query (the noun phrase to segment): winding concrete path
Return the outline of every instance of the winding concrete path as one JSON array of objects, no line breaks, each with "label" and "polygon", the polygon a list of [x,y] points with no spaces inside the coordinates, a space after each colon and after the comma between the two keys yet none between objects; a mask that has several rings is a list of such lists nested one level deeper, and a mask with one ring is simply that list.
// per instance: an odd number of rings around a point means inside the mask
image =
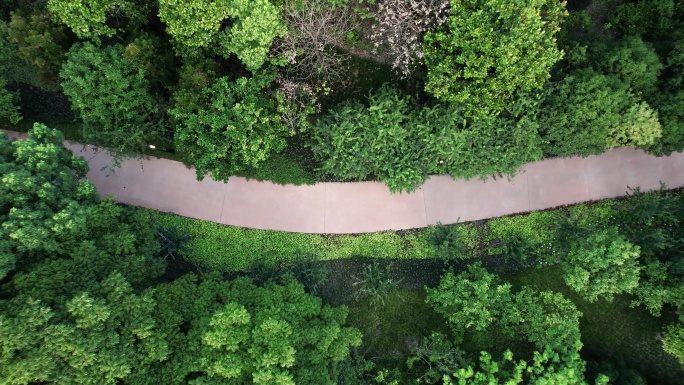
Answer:
[{"label": "winding concrete path", "polygon": [[[124,161],[121,167],[111,174],[100,169],[109,165],[112,159],[104,152],[94,153],[92,147],[70,142],[64,142],[73,152],[89,160],[90,170],[87,176],[102,195],[114,194],[119,202],[235,226],[309,233],[357,233],[416,228],[438,223],[464,222],[554,207],[574,203],[624,195],[627,185],[645,190],[657,189],[661,180],[671,188],[684,186],[684,154],[676,153],[668,157],[653,157],[640,150],[616,149],[599,156],[548,159],[528,164],[514,179],[455,181],[447,176],[432,176],[421,188],[410,194],[391,194],[384,184],[376,182],[344,183],[321,183],[311,186],[282,186],[267,182],[250,181],[234,176],[228,183],[216,182],[206,178],[201,182],[196,181],[194,169],[189,169],[180,162],[157,158]],[[24,138],[25,134],[7,131],[10,137]]]}]

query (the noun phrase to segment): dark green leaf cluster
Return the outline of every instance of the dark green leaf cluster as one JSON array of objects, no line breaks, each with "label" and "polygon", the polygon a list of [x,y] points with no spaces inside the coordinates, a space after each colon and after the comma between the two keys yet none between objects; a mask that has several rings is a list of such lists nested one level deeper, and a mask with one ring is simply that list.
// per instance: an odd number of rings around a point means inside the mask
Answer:
[{"label": "dark green leaf cluster", "polygon": [[367,107],[356,101],[347,101],[329,115],[319,120],[314,128],[314,141],[311,148],[323,162],[322,171],[333,175],[338,178],[352,180],[363,180],[373,176],[386,183],[391,191],[413,190],[423,183],[431,167],[430,163],[439,161],[432,157],[434,150],[429,147],[428,138],[432,130],[425,116],[412,106],[416,103],[410,98],[387,86],[383,86],[380,90],[369,95],[369,103]]},{"label": "dark green leaf cluster", "polygon": [[67,60],[60,72],[64,93],[70,97],[73,108],[80,113],[84,123],[83,135],[85,140],[115,151],[119,156],[134,156],[145,153],[149,143],[154,143],[162,138],[167,129],[163,111],[158,99],[150,93],[150,86],[143,69],[137,66],[135,61],[126,58],[124,47],[117,45],[100,48],[90,43],[74,45],[67,55]]},{"label": "dark green leaf cluster", "polygon": [[22,119],[17,105],[18,97],[15,93],[10,92],[6,87],[7,81],[8,80],[5,75],[8,69],[10,64],[13,60],[15,54],[14,49],[9,41],[6,24],[0,20],[0,122],[8,122],[15,124]]},{"label": "dark green leaf cluster", "polygon": [[17,46],[17,54],[22,60],[37,67],[39,77],[48,80],[57,80],[60,69],[64,61],[69,41],[64,27],[56,25],[50,14],[44,13],[42,14],[34,14],[29,18],[25,18],[18,14],[13,14],[8,27],[8,40]]}]

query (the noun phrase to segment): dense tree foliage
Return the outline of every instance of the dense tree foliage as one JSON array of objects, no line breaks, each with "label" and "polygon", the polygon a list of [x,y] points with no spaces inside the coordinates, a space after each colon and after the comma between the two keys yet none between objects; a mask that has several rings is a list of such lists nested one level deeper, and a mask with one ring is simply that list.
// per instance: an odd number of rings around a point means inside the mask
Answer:
[{"label": "dense tree foliage", "polygon": [[[249,70],[254,71],[259,69],[267,59],[267,55],[274,38],[285,35],[285,28],[276,7],[267,0],[248,1],[244,0],[225,0],[213,2],[198,0],[183,3],[173,0],[160,0],[159,5],[159,18],[167,24],[167,29],[173,40],[178,53],[184,56],[197,57],[202,55],[204,50],[215,52],[227,57],[231,54],[236,54]],[[230,28],[222,28],[230,19]]]},{"label": "dense tree foliage", "polygon": [[663,126],[663,136],[661,141],[651,146],[653,151],[658,154],[666,153],[667,154],[684,149],[684,37],[680,36],[674,43],[670,52],[668,53],[666,61],[666,72],[673,74],[670,78],[666,80],[661,93],[655,97],[660,119]]},{"label": "dense tree foliage", "polygon": [[539,134],[539,126],[537,119],[539,99],[532,95],[520,95],[515,100],[508,102],[501,114],[485,116],[473,121],[466,120],[459,115],[438,109],[433,109],[427,120],[437,122],[435,135],[431,139],[430,144],[436,149],[438,161],[434,163],[433,173],[440,174],[446,172],[454,178],[468,179],[477,177],[514,175],[524,163],[542,159],[542,140]]},{"label": "dense tree foliage", "polygon": [[622,35],[629,36],[638,36],[649,35],[658,37],[672,28],[672,18],[675,14],[675,0],[641,0],[639,1],[629,1],[617,3],[608,13],[608,19],[610,26],[618,30]]},{"label": "dense tree foliage", "polygon": [[158,313],[163,321],[163,334],[168,336],[169,346],[175,354],[167,361],[153,365],[148,373],[141,373],[140,381],[173,384],[182,383],[191,375],[201,374],[198,380],[207,383],[227,382],[268,384],[275,383],[291,384],[308,383],[334,384],[338,365],[348,357],[350,347],[359,345],[361,336],[357,330],[343,326],[347,311],[345,307],[333,308],[322,304],[320,299],[305,293],[302,285],[289,278],[282,286],[271,282],[262,288],[254,285],[250,279],[242,278],[227,282],[216,275],[198,277],[188,275],[171,283],[158,286],[154,295],[158,302]]},{"label": "dense tree foliage", "polygon": [[286,145],[285,138],[293,133],[291,128],[281,122],[274,100],[265,96],[265,88],[275,79],[271,73],[260,73],[251,78],[241,78],[234,82],[225,77],[217,79],[210,88],[203,90],[197,109],[187,110],[180,108],[171,109],[170,113],[176,120],[176,148],[183,153],[185,158],[195,164],[198,178],[203,178],[208,171],[214,180],[227,180],[231,175],[247,166],[258,168],[267,160],[270,154],[281,151]]},{"label": "dense tree foliage", "polygon": [[642,147],[652,145],[661,137],[662,131],[657,114],[649,105],[642,101],[629,90],[629,85],[612,76],[600,74],[590,69],[584,69],[570,74],[561,81],[548,87],[549,93],[542,105],[539,119],[540,133],[546,142],[545,153],[558,156],[601,154],[607,149],[622,146]]},{"label": "dense tree foliage", "polygon": [[579,320],[580,314],[572,303],[559,294],[550,292],[539,292],[526,288],[514,293],[510,284],[500,284],[498,277],[489,273],[477,263],[466,272],[456,275],[452,272],[445,274],[436,289],[426,289],[428,293],[427,302],[446,318],[457,344],[461,344],[469,332],[502,333],[509,338],[524,338],[535,347],[532,361],[515,361],[510,350],[506,350],[501,361],[493,361],[491,353],[482,351],[479,361],[475,359],[446,376],[445,383],[507,384],[532,383],[549,383],[582,384],[585,363],[579,356],[580,343]]},{"label": "dense tree foliage", "polygon": [[120,274],[113,274],[91,289],[93,293],[83,292],[53,310],[34,298],[20,296],[7,303],[0,303],[0,345],[2,349],[0,376],[9,384],[26,384],[35,382],[69,384],[116,384],[132,372],[143,371],[153,362],[166,359],[170,352],[154,317],[154,303],[149,292],[138,296]]},{"label": "dense tree foliage", "polygon": [[87,181],[80,181],[85,175],[88,168],[84,159],[74,157],[71,152],[62,146],[63,137],[59,132],[49,129],[43,125],[36,124],[29,134],[29,140],[10,142],[4,133],[0,133],[0,164],[2,179],[0,186],[0,217],[2,224],[0,231],[0,243],[4,244],[3,263],[0,276],[4,277],[14,267],[16,256],[58,252],[64,251],[66,244],[76,241],[86,227],[86,209],[84,205],[94,203],[97,196],[94,186]]},{"label": "dense tree foliage", "polygon": [[684,230],[681,226],[681,219],[684,215],[684,203],[681,198],[667,194],[644,193],[637,189],[633,189],[629,199],[622,209],[622,215],[626,225],[623,231],[628,240],[641,247],[641,267],[643,272],[639,285],[635,290],[636,298],[634,304],[643,304],[653,315],[660,316],[664,305],[670,305],[675,309],[681,322],[684,322],[684,255],[680,249],[681,240],[684,235]]},{"label": "dense tree foliage", "polygon": [[[313,150],[323,161],[323,171],[348,179],[363,180],[371,175],[388,184],[392,191],[411,190],[422,184],[429,170],[429,144],[425,139],[431,129],[428,121],[415,110],[411,109],[412,99],[401,95],[392,89],[384,87],[378,93],[370,95],[368,108],[359,102],[347,102],[327,117],[319,121],[314,129],[315,143]],[[423,130],[412,129],[418,125],[424,126]]]},{"label": "dense tree foliage", "polygon": [[616,76],[630,87],[632,91],[641,95],[651,96],[658,89],[658,79],[663,68],[660,58],[652,46],[638,37],[627,37],[616,43],[608,44],[602,41],[590,48],[590,60],[592,67],[603,73]]},{"label": "dense tree foliage", "polygon": [[561,262],[565,271],[564,277],[566,284],[591,303],[601,297],[612,300],[614,294],[631,293],[638,285],[641,269],[638,259],[640,252],[639,247],[632,244],[620,236],[615,228],[611,228],[590,235],[587,239],[574,243],[571,248]]},{"label": "dense tree foliage", "polygon": [[8,39],[6,25],[0,21],[0,122],[5,121],[12,123],[16,123],[22,119],[16,103],[18,98],[17,95],[11,92],[6,88],[7,80],[5,75],[14,54],[13,49]]},{"label": "dense tree foliage", "polygon": [[664,334],[663,347],[664,350],[673,355],[681,362],[684,363],[684,323],[670,325]]},{"label": "dense tree foliage", "polygon": [[7,90],[6,87],[7,82],[5,78],[0,75],[0,121],[7,121],[11,123],[15,123],[19,122],[22,118],[19,112],[19,108],[16,104],[17,100],[17,95]]},{"label": "dense tree foliage", "polygon": [[428,70],[428,79],[426,90],[442,100],[458,104],[468,116],[481,116],[499,113],[516,91],[526,92],[541,88],[548,78],[551,68],[562,56],[562,52],[557,48],[554,35],[560,28],[560,22],[565,13],[563,2],[552,0],[483,1],[479,0],[452,0],[449,20],[440,28],[425,35],[425,60]]},{"label": "dense tree foliage", "polygon": [[57,18],[71,29],[75,35],[80,38],[98,41],[102,37],[111,37],[116,34],[120,26],[138,26],[146,22],[147,2],[136,0],[48,0],[47,6],[49,11],[55,14]]},{"label": "dense tree foliage", "polygon": [[167,127],[159,101],[150,92],[149,83],[145,76],[145,71],[134,61],[124,57],[124,48],[119,45],[100,48],[90,43],[73,46],[67,55],[67,61],[62,67],[60,74],[64,91],[71,99],[73,108],[80,113],[84,123],[83,128],[84,139],[111,149],[122,155],[127,156],[144,153],[149,142],[161,139]]},{"label": "dense tree foliage", "polygon": [[8,25],[8,40],[17,46],[17,55],[24,61],[37,67],[39,76],[49,80],[57,79],[61,66],[64,62],[68,40],[67,34],[63,27],[56,25],[48,13],[34,14],[29,18],[25,18],[17,14],[12,14],[11,21]]}]

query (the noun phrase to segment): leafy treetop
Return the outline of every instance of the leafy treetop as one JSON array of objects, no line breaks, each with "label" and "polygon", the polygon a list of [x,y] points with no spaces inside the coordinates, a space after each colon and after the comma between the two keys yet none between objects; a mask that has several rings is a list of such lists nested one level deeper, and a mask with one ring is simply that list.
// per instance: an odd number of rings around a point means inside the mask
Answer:
[{"label": "leafy treetop", "polygon": [[550,68],[564,55],[556,46],[554,34],[559,31],[562,18],[566,15],[565,2],[554,0],[452,0],[449,20],[437,30],[426,34],[424,59],[428,70],[428,79],[425,89],[439,99],[457,104],[467,116],[477,117],[500,112],[516,91],[526,92],[541,88],[549,76]]}]

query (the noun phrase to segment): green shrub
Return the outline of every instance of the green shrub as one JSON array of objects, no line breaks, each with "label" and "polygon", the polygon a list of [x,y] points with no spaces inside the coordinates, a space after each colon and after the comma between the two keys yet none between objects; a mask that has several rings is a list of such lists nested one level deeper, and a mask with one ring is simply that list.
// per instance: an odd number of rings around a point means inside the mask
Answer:
[{"label": "green shrub", "polygon": [[458,226],[451,226],[443,225],[439,223],[431,228],[430,242],[433,247],[437,257],[447,259],[462,259],[466,258],[466,254],[465,235]]},{"label": "green shrub", "polygon": [[667,352],[676,357],[680,362],[684,364],[684,327],[680,324],[674,324],[669,326],[666,330],[664,334],[663,345],[663,349]]},{"label": "green shrub", "polygon": [[430,159],[428,152],[429,148],[426,138],[429,134],[430,127],[423,123],[414,104],[414,100],[385,85],[376,92],[370,94],[368,107],[356,101],[347,101],[327,116],[319,120],[315,126],[312,149],[322,163],[322,171],[346,180],[363,180],[373,176],[386,183],[392,192],[413,190],[424,182],[427,176]]},{"label": "green shrub", "polygon": [[385,305],[385,298],[389,293],[397,290],[399,282],[392,275],[391,271],[392,265],[381,266],[377,260],[372,263],[365,265],[359,277],[356,277],[353,286],[356,287],[354,294],[356,300],[368,298],[371,307],[376,308]]}]

